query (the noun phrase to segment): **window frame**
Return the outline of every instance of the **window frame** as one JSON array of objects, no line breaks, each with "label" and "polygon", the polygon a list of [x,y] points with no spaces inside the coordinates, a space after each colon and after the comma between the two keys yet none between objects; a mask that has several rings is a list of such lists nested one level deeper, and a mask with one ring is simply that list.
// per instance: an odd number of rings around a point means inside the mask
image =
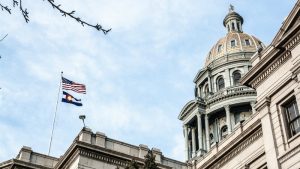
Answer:
[{"label": "window frame", "polygon": [[[251,46],[251,42],[250,39],[244,39],[245,45],[246,46]],[[249,44],[246,43],[249,42]]]},{"label": "window frame", "polygon": [[[217,90],[220,91],[224,89],[225,87],[225,81],[222,75],[221,75],[217,77],[216,82]],[[222,78],[223,84],[223,86],[224,87],[220,88],[220,83],[219,82]]]},{"label": "window frame", "polygon": [[[295,140],[298,140],[300,137],[300,132],[295,134],[296,135],[291,135],[288,123],[288,121],[285,110],[285,106],[287,105],[294,100],[299,108],[299,104],[297,104],[297,100],[295,96],[294,90],[291,90],[288,94],[282,97],[282,99],[276,103],[277,111],[279,118],[281,129],[285,149],[289,147],[291,145],[295,144]],[[299,109],[298,110],[299,112]]]},{"label": "window frame", "polygon": [[[300,133],[300,123],[298,120],[300,120],[300,114],[296,99],[295,97],[291,97],[290,99],[285,102],[282,106],[284,115],[285,116],[286,128],[288,135],[288,137],[289,139],[296,135]],[[293,107],[296,115],[292,120],[291,117],[291,112],[290,114],[289,109],[292,105]],[[299,124],[298,125],[299,127],[296,129],[294,125],[294,122],[296,122],[298,121]],[[297,129],[299,130],[297,133]]]},{"label": "window frame", "polygon": [[[235,48],[237,46],[236,41],[236,39],[232,39],[230,42],[231,48]],[[234,45],[231,44],[235,43],[234,44]]]},{"label": "window frame", "polygon": [[[240,70],[236,70],[232,72],[232,81],[234,86],[238,86],[240,84],[240,80],[242,76],[242,74]],[[235,76],[235,74],[239,74],[240,75],[240,79],[239,77],[238,81],[236,81]]]},{"label": "window frame", "polygon": [[221,53],[222,49],[223,49],[223,45],[221,44],[219,44],[217,48],[217,53]]}]

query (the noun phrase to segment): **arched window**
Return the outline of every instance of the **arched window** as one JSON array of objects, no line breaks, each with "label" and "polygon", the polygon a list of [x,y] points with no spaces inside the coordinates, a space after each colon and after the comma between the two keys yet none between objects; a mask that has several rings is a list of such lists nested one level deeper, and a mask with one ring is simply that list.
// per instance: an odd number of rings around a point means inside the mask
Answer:
[{"label": "arched window", "polygon": [[218,76],[217,82],[217,86],[218,90],[220,90],[226,87],[225,86],[224,80],[222,76],[220,76],[219,78]]},{"label": "arched window", "polygon": [[210,138],[210,144],[213,144],[214,142],[214,137],[212,133],[211,132],[209,136]]},{"label": "arched window", "polygon": [[227,125],[226,125],[222,127],[221,130],[221,137],[224,138],[225,138],[228,133],[228,129]]},{"label": "arched window", "polygon": [[234,71],[233,74],[233,83],[235,86],[239,84],[239,80],[241,79],[241,73],[238,71]]},{"label": "arched window", "polygon": [[205,96],[208,96],[209,92],[209,88],[207,83],[204,88],[204,92]]},{"label": "arched window", "polygon": [[235,30],[235,26],[233,22],[232,23],[232,30],[234,31]]},{"label": "arched window", "polygon": [[218,45],[217,51],[219,54],[222,50],[222,45],[220,45],[222,44]]},{"label": "arched window", "polygon": [[236,46],[236,41],[235,40],[231,40],[231,48],[237,47]]}]

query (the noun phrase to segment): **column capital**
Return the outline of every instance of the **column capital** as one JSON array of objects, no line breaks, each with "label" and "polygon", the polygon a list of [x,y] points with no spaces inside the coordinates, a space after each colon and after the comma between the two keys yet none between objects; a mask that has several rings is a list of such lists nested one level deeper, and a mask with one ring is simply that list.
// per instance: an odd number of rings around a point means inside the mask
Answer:
[{"label": "column capital", "polygon": [[229,111],[230,111],[230,105],[225,105],[224,107],[226,112]]}]

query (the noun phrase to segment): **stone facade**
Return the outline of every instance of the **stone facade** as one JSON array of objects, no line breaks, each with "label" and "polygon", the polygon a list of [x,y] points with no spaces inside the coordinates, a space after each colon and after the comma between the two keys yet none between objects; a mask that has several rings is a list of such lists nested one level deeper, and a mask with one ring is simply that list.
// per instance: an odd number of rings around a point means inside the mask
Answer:
[{"label": "stone facade", "polygon": [[[133,158],[141,167],[143,165],[144,157],[149,150],[148,146],[144,145],[135,146],[119,141],[111,139],[105,136],[105,134],[98,132],[94,133],[88,128],[84,128],[75,139],[64,155],[59,158],[56,158],[34,152],[28,147],[23,147],[16,158],[0,163],[0,168],[6,169],[10,168],[17,169],[23,168],[34,169],[115,169],[118,167],[121,169],[126,167]],[[188,169],[188,164],[181,162],[165,157],[160,150],[156,148],[151,148],[152,151],[156,158],[156,162],[161,169]]]},{"label": "stone facade", "polygon": [[257,112],[259,115],[263,132],[264,148],[267,166],[272,169],[283,168],[300,168],[300,116],[298,107],[300,106],[300,83],[299,85],[300,70],[300,1],[298,0],[295,6],[289,15],[285,20],[282,26],[272,42],[266,49],[261,52],[255,54],[251,59],[253,67],[243,78],[242,83],[243,83],[256,89],[257,93],[257,102],[255,107]]},{"label": "stone facade", "polygon": [[[227,35],[219,40],[212,48],[207,57],[205,67],[198,72],[194,80],[195,86],[195,98],[187,103],[181,111],[178,117],[183,122],[186,162],[181,162],[165,157],[159,149],[155,148],[151,149],[156,157],[156,162],[161,169],[258,169],[295,169],[300,168],[300,115],[299,111],[300,103],[300,0],[298,0],[270,45],[266,47],[256,38],[243,32],[242,28],[244,20],[231,6],[223,22],[225,27],[228,31]],[[83,128],[65,153],[59,158],[49,156],[34,152],[30,147],[23,147],[16,158],[0,163],[0,169],[107,169],[124,168],[133,159],[141,166],[143,165],[144,157],[150,149],[145,145],[136,146],[109,138],[103,133],[99,132],[93,133],[89,128]]]}]

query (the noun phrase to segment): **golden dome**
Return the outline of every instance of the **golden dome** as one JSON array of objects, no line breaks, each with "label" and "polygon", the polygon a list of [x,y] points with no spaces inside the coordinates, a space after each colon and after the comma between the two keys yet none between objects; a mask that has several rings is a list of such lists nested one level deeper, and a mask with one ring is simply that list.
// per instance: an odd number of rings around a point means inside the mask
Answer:
[{"label": "golden dome", "polygon": [[242,16],[238,14],[238,13],[234,11],[234,8],[231,4],[227,15],[225,17],[223,21],[223,24],[225,28],[227,28],[228,32],[226,36],[217,41],[217,42],[212,48],[208,54],[206,58],[205,67],[209,66],[212,63],[216,61],[222,62],[227,59],[224,57],[237,56],[235,55],[240,54],[242,55],[247,53],[248,54],[254,53],[260,48],[264,47],[264,46],[261,41],[254,37],[243,32],[242,26],[244,21]]},{"label": "golden dome", "polygon": [[250,52],[254,53],[259,49],[257,48],[263,47],[263,46],[262,42],[255,37],[241,32],[228,32],[226,36],[217,41],[217,42],[211,49],[206,58],[205,66],[207,66],[211,63],[225,56],[229,56],[233,54],[242,53],[246,53]]}]

